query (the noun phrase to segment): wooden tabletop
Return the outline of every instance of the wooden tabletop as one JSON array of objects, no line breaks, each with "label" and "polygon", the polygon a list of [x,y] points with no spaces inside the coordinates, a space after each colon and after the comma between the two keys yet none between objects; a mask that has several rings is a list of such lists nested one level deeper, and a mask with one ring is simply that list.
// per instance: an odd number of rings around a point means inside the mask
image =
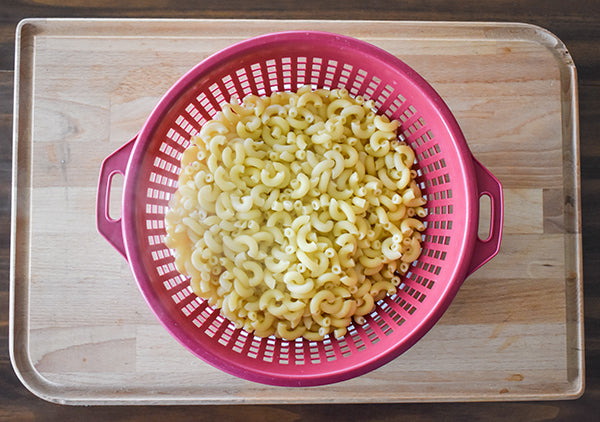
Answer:
[{"label": "wooden tabletop", "polygon": [[[86,7],[64,6],[75,2],[53,1],[33,2],[11,1],[4,9],[4,17],[0,24],[0,97],[0,131],[3,135],[0,144],[0,169],[1,177],[0,227],[2,231],[0,255],[1,334],[0,386],[0,419],[15,420],[66,420],[77,419],[158,420],[179,417],[206,420],[223,419],[276,420],[395,420],[403,417],[412,420],[430,420],[442,418],[446,420],[480,419],[519,420],[592,420],[600,409],[600,384],[597,360],[600,331],[598,324],[598,291],[594,269],[599,257],[599,228],[592,213],[599,187],[594,182],[600,175],[595,159],[600,155],[600,148],[593,148],[596,133],[600,127],[598,112],[600,88],[600,8],[597,3],[583,0],[565,5],[561,2],[524,1],[517,7],[511,2],[498,1],[478,2],[406,2],[400,7],[383,2],[371,2],[367,10],[360,2],[346,2],[344,11],[339,11],[339,2],[329,5],[318,2],[266,2],[258,8],[240,1],[220,5],[155,2],[149,0],[127,2],[127,6],[106,7],[106,2],[86,2]],[[8,328],[10,207],[14,42],[14,33],[17,23],[24,17],[120,17],[143,18],[227,18],[399,20],[505,21],[533,23],[550,30],[565,43],[573,58],[578,71],[579,89],[584,279],[585,307],[586,391],[580,399],[565,401],[478,403],[325,405],[277,405],[177,407],[118,406],[73,407],[51,404],[35,397],[17,379],[8,356]]]}]

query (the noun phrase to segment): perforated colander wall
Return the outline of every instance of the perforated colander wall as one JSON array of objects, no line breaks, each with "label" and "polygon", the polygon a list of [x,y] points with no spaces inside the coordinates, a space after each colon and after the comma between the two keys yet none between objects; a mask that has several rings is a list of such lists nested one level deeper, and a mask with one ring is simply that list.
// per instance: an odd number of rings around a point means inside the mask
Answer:
[{"label": "perforated colander wall", "polygon": [[[227,371],[251,379],[274,384],[309,385],[347,378],[378,366],[402,352],[419,338],[434,321],[424,321],[434,313],[436,320],[447,305],[442,303],[448,293],[451,297],[462,280],[457,280],[469,227],[466,204],[470,196],[465,174],[463,151],[458,148],[456,136],[448,133],[446,123],[430,98],[425,98],[418,85],[411,82],[414,76],[394,64],[382,65],[381,57],[371,57],[364,51],[336,48],[325,43],[297,49],[293,43],[283,47],[247,49],[227,52],[231,57],[220,58],[215,64],[196,71],[202,74],[195,79],[188,75],[169,105],[157,110],[140,135],[145,137],[135,151],[129,171],[136,171],[124,200],[131,198],[137,212],[124,210],[124,223],[136,226],[128,233],[129,257],[140,286],[153,309],[168,329],[191,351]],[[176,271],[173,257],[163,243],[165,232],[163,218],[171,195],[176,190],[182,153],[206,121],[212,118],[225,102],[251,94],[268,95],[275,91],[294,90],[303,85],[310,85],[314,88],[345,88],[352,94],[374,100],[378,113],[400,120],[399,138],[409,143],[416,152],[417,181],[428,201],[422,255],[413,265],[395,294],[379,301],[364,325],[352,325],[343,338],[312,342],[300,339],[291,342],[273,338],[260,338],[239,329],[191,292],[187,279]]]}]

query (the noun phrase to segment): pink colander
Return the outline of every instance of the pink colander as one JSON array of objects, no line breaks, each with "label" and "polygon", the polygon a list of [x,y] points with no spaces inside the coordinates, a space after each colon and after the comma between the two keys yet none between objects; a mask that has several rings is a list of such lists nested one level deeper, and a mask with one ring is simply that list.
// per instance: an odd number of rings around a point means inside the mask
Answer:
[{"label": "pink colander", "polygon": [[[379,367],[403,353],[423,336],[445,312],[464,280],[498,252],[502,229],[502,189],[499,181],[474,158],[455,119],[441,98],[423,78],[396,57],[370,44],[341,35],[317,32],[284,32],[261,36],[240,42],[205,59],[176,82],[157,105],[136,137],[105,159],[101,168],[97,207],[97,229],[128,261],[142,293],[153,312],[170,333],[193,354],[221,370],[245,379],[273,385],[296,386],[320,385],[349,379]],[[268,95],[276,91],[294,90],[303,85],[331,89],[344,87],[352,94],[374,100],[378,112],[401,122],[399,134],[416,152],[417,181],[428,201],[422,255],[412,266],[395,294],[379,301],[364,325],[352,325],[343,339],[330,338],[316,342],[299,339],[295,341],[259,337],[240,329],[191,292],[187,278],[176,271],[170,250],[164,245],[165,228],[163,220],[169,199],[176,189],[182,152],[207,120],[211,119],[225,102],[251,94]],[[109,194],[112,176],[117,173],[124,175],[121,218],[111,219],[108,212]],[[478,237],[480,198],[488,195],[491,203],[490,234],[485,240]]]}]

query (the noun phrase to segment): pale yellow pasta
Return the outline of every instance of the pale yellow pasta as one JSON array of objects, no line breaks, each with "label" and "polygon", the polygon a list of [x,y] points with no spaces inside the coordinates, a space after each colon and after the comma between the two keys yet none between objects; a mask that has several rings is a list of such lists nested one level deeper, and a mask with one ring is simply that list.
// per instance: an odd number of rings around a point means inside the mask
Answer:
[{"label": "pale yellow pasta", "polygon": [[360,303],[355,310],[354,316],[362,316],[366,315],[372,311],[374,304],[374,300],[373,296],[370,295],[367,291],[360,299]]},{"label": "pale yellow pasta", "polygon": [[362,324],[379,299],[395,293],[401,279],[421,253],[421,233],[426,227],[420,219],[427,215],[426,202],[415,180],[415,152],[397,137],[398,121],[376,114],[373,101],[351,97],[346,89],[316,90],[307,85],[296,92],[275,92],[268,97],[249,95],[239,101],[224,105],[212,120],[204,124],[188,149],[182,154],[179,184],[165,216],[166,245],[173,250],[176,269],[190,277],[191,289],[236,325],[263,337],[274,336],[291,341],[299,337],[312,341],[345,335],[350,324]]},{"label": "pale yellow pasta", "polygon": [[242,264],[242,268],[251,272],[251,276],[248,281],[250,286],[254,287],[260,284],[263,280],[264,276],[263,267],[259,263],[252,261],[247,261]]},{"label": "pale yellow pasta", "polygon": [[289,268],[290,261],[286,260],[276,260],[274,257],[270,256],[265,259],[265,265],[268,269],[270,271],[273,273],[281,273]]},{"label": "pale yellow pasta", "polygon": [[382,131],[391,132],[395,131],[399,126],[399,122],[395,120],[390,122],[388,118],[385,116],[376,115],[373,122],[377,129]]},{"label": "pale yellow pasta", "polygon": [[303,251],[307,253],[315,252],[318,248],[316,243],[313,241],[307,241],[307,237],[309,233],[315,233],[311,231],[311,227],[309,224],[305,224],[297,231],[296,242],[299,248]]},{"label": "pale yellow pasta", "polygon": [[287,340],[293,340],[303,335],[306,329],[305,327],[301,326],[296,327],[292,329],[289,325],[283,322],[277,322],[277,328],[276,332],[278,335],[280,337]]},{"label": "pale yellow pasta", "polygon": [[421,252],[421,244],[420,239],[415,237],[411,237],[409,242],[407,242],[407,247],[404,248],[404,252],[401,258],[402,262],[407,263],[412,262],[417,259]]},{"label": "pale yellow pasta", "polygon": [[423,223],[419,220],[415,218],[405,218],[400,225],[400,229],[401,231],[404,235],[408,235],[413,234],[414,230],[423,231],[425,227]]},{"label": "pale yellow pasta", "polygon": [[296,187],[293,186],[295,191],[291,194],[291,198],[297,199],[306,196],[310,189],[310,181],[307,175],[303,173],[297,175],[297,179],[291,180],[290,183],[297,182]]}]

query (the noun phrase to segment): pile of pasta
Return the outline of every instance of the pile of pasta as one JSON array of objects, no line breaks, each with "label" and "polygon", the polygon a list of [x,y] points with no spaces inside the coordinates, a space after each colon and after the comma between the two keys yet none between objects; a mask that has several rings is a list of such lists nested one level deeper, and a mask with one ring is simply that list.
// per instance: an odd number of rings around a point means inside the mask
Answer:
[{"label": "pile of pasta", "polygon": [[177,190],[171,199],[165,218],[167,234],[165,244],[172,249],[178,271],[188,276],[194,293],[203,298],[237,326],[262,337],[274,336],[289,340],[301,337],[315,342],[330,335],[342,337],[352,323],[363,324],[366,316],[386,294],[394,294],[409,266],[420,254],[426,202],[415,180],[414,151],[397,137],[398,123],[375,113],[373,101],[351,96],[345,89],[313,89],[307,85],[296,92],[276,92],[269,96],[248,95],[240,101],[226,104],[213,120],[206,123],[183,154]]}]

